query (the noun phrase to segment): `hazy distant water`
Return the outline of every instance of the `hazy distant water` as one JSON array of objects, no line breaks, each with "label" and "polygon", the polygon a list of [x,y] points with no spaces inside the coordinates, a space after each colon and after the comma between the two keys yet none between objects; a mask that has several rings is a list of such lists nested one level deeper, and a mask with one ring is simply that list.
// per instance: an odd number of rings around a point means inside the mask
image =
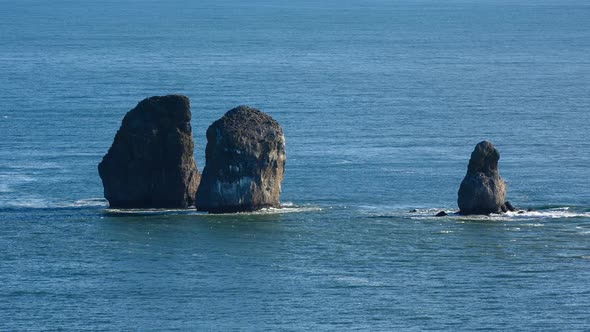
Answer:
[{"label": "hazy distant water", "polygon": [[[586,330],[590,328],[590,141],[590,6],[583,1],[205,1],[0,1],[0,330],[378,330],[409,329]],[[203,169],[206,126],[240,103],[258,107],[275,117],[286,131],[288,158],[283,197],[288,209],[255,215],[208,216],[189,211],[137,211],[133,213],[106,210],[96,166],[106,152],[125,113],[145,97],[179,92],[192,98],[196,162]],[[431,218],[435,211],[456,209],[456,193],[474,145],[485,138],[494,142],[501,152],[500,167],[514,205],[539,211],[493,218]]]}]

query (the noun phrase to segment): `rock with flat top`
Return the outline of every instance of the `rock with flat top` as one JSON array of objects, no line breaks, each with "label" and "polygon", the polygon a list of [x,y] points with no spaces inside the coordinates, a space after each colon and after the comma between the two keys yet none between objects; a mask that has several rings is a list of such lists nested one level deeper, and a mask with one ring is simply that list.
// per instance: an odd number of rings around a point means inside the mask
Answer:
[{"label": "rock with flat top", "polygon": [[485,141],[478,143],[471,155],[466,176],[464,178],[460,186],[458,193],[459,214],[480,214],[484,215],[501,212],[506,199],[506,186],[499,173],[498,166],[500,155],[496,148],[489,141]]},{"label": "rock with flat top", "polygon": [[221,118],[213,123],[207,131],[206,164],[202,175],[202,179],[196,197],[196,206],[198,210],[213,213],[228,213],[254,211],[264,208],[280,206],[280,196],[286,158],[285,145],[285,139],[282,128],[273,118],[259,110],[245,106],[240,106],[229,111]]},{"label": "rock with flat top", "polygon": [[142,101],[133,109],[126,114],[111,147],[97,168],[103,183],[105,196],[112,208],[185,208],[194,205],[195,196],[200,180],[200,176],[193,155],[194,145],[192,136],[190,102],[186,96],[178,95],[168,95],[148,98]]}]

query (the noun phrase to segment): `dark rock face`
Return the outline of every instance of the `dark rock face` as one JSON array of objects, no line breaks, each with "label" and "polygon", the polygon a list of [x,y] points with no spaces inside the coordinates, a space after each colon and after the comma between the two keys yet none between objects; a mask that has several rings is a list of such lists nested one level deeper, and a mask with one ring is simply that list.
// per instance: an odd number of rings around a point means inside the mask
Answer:
[{"label": "dark rock face", "polygon": [[111,207],[124,208],[184,208],[194,205],[195,196],[200,180],[200,176],[193,157],[194,144],[192,137],[190,103],[187,97],[179,95],[146,98],[133,109],[127,113],[110,149],[98,166],[98,170],[104,186],[104,194]]},{"label": "dark rock face", "polygon": [[499,153],[490,142],[484,141],[477,144],[471,155],[467,173],[460,186],[458,193],[458,203],[461,214],[482,214],[499,213],[502,209],[506,196],[506,187],[505,182],[500,178],[498,167]]},{"label": "dark rock face", "polygon": [[229,111],[220,119],[214,122],[207,130],[206,165],[203,172],[202,179],[196,197],[196,206],[198,210],[213,213],[226,213],[252,211],[268,207],[279,207],[280,203],[281,184],[283,177],[286,158],[284,133],[282,129],[276,121],[268,115],[256,109],[245,106],[240,106]]}]

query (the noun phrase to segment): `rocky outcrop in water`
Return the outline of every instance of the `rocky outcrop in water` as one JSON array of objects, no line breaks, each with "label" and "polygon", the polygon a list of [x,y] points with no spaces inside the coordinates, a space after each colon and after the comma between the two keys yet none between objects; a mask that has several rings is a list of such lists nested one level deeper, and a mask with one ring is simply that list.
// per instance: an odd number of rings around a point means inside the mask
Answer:
[{"label": "rocky outcrop in water", "polygon": [[471,155],[466,176],[461,183],[458,193],[459,214],[484,214],[497,213],[501,212],[506,198],[506,186],[499,174],[498,163],[500,155],[496,148],[490,142],[485,141],[478,143]]},{"label": "rocky outcrop in water", "polygon": [[220,119],[214,122],[207,130],[206,165],[202,175],[202,180],[196,196],[196,206],[198,210],[213,213],[226,213],[252,211],[268,207],[279,207],[280,203],[281,184],[283,177],[286,158],[284,134],[280,124],[268,115],[256,109],[245,106],[240,106],[229,111]]},{"label": "rocky outcrop in water", "polygon": [[502,212],[514,212],[518,210],[508,201],[504,203],[501,208]]},{"label": "rocky outcrop in water", "polygon": [[194,144],[192,137],[190,103],[186,96],[176,95],[147,98],[126,114],[110,149],[98,166],[98,170],[104,186],[104,194],[111,207],[122,208],[184,208],[194,205],[195,196],[200,180],[200,176],[193,157]]}]

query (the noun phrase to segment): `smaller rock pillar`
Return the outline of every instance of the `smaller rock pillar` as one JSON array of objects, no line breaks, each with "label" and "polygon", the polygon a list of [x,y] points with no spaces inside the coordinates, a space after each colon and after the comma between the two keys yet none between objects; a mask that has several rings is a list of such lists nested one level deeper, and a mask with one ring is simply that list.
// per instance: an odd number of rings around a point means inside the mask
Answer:
[{"label": "smaller rock pillar", "polygon": [[460,210],[459,214],[481,214],[486,215],[492,213],[497,213],[501,212],[506,199],[506,186],[499,173],[498,166],[500,155],[496,148],[489,141],[483,141],[476,145],[469,161],[467,173],[460,185],[458,193],[458,205]]}]

